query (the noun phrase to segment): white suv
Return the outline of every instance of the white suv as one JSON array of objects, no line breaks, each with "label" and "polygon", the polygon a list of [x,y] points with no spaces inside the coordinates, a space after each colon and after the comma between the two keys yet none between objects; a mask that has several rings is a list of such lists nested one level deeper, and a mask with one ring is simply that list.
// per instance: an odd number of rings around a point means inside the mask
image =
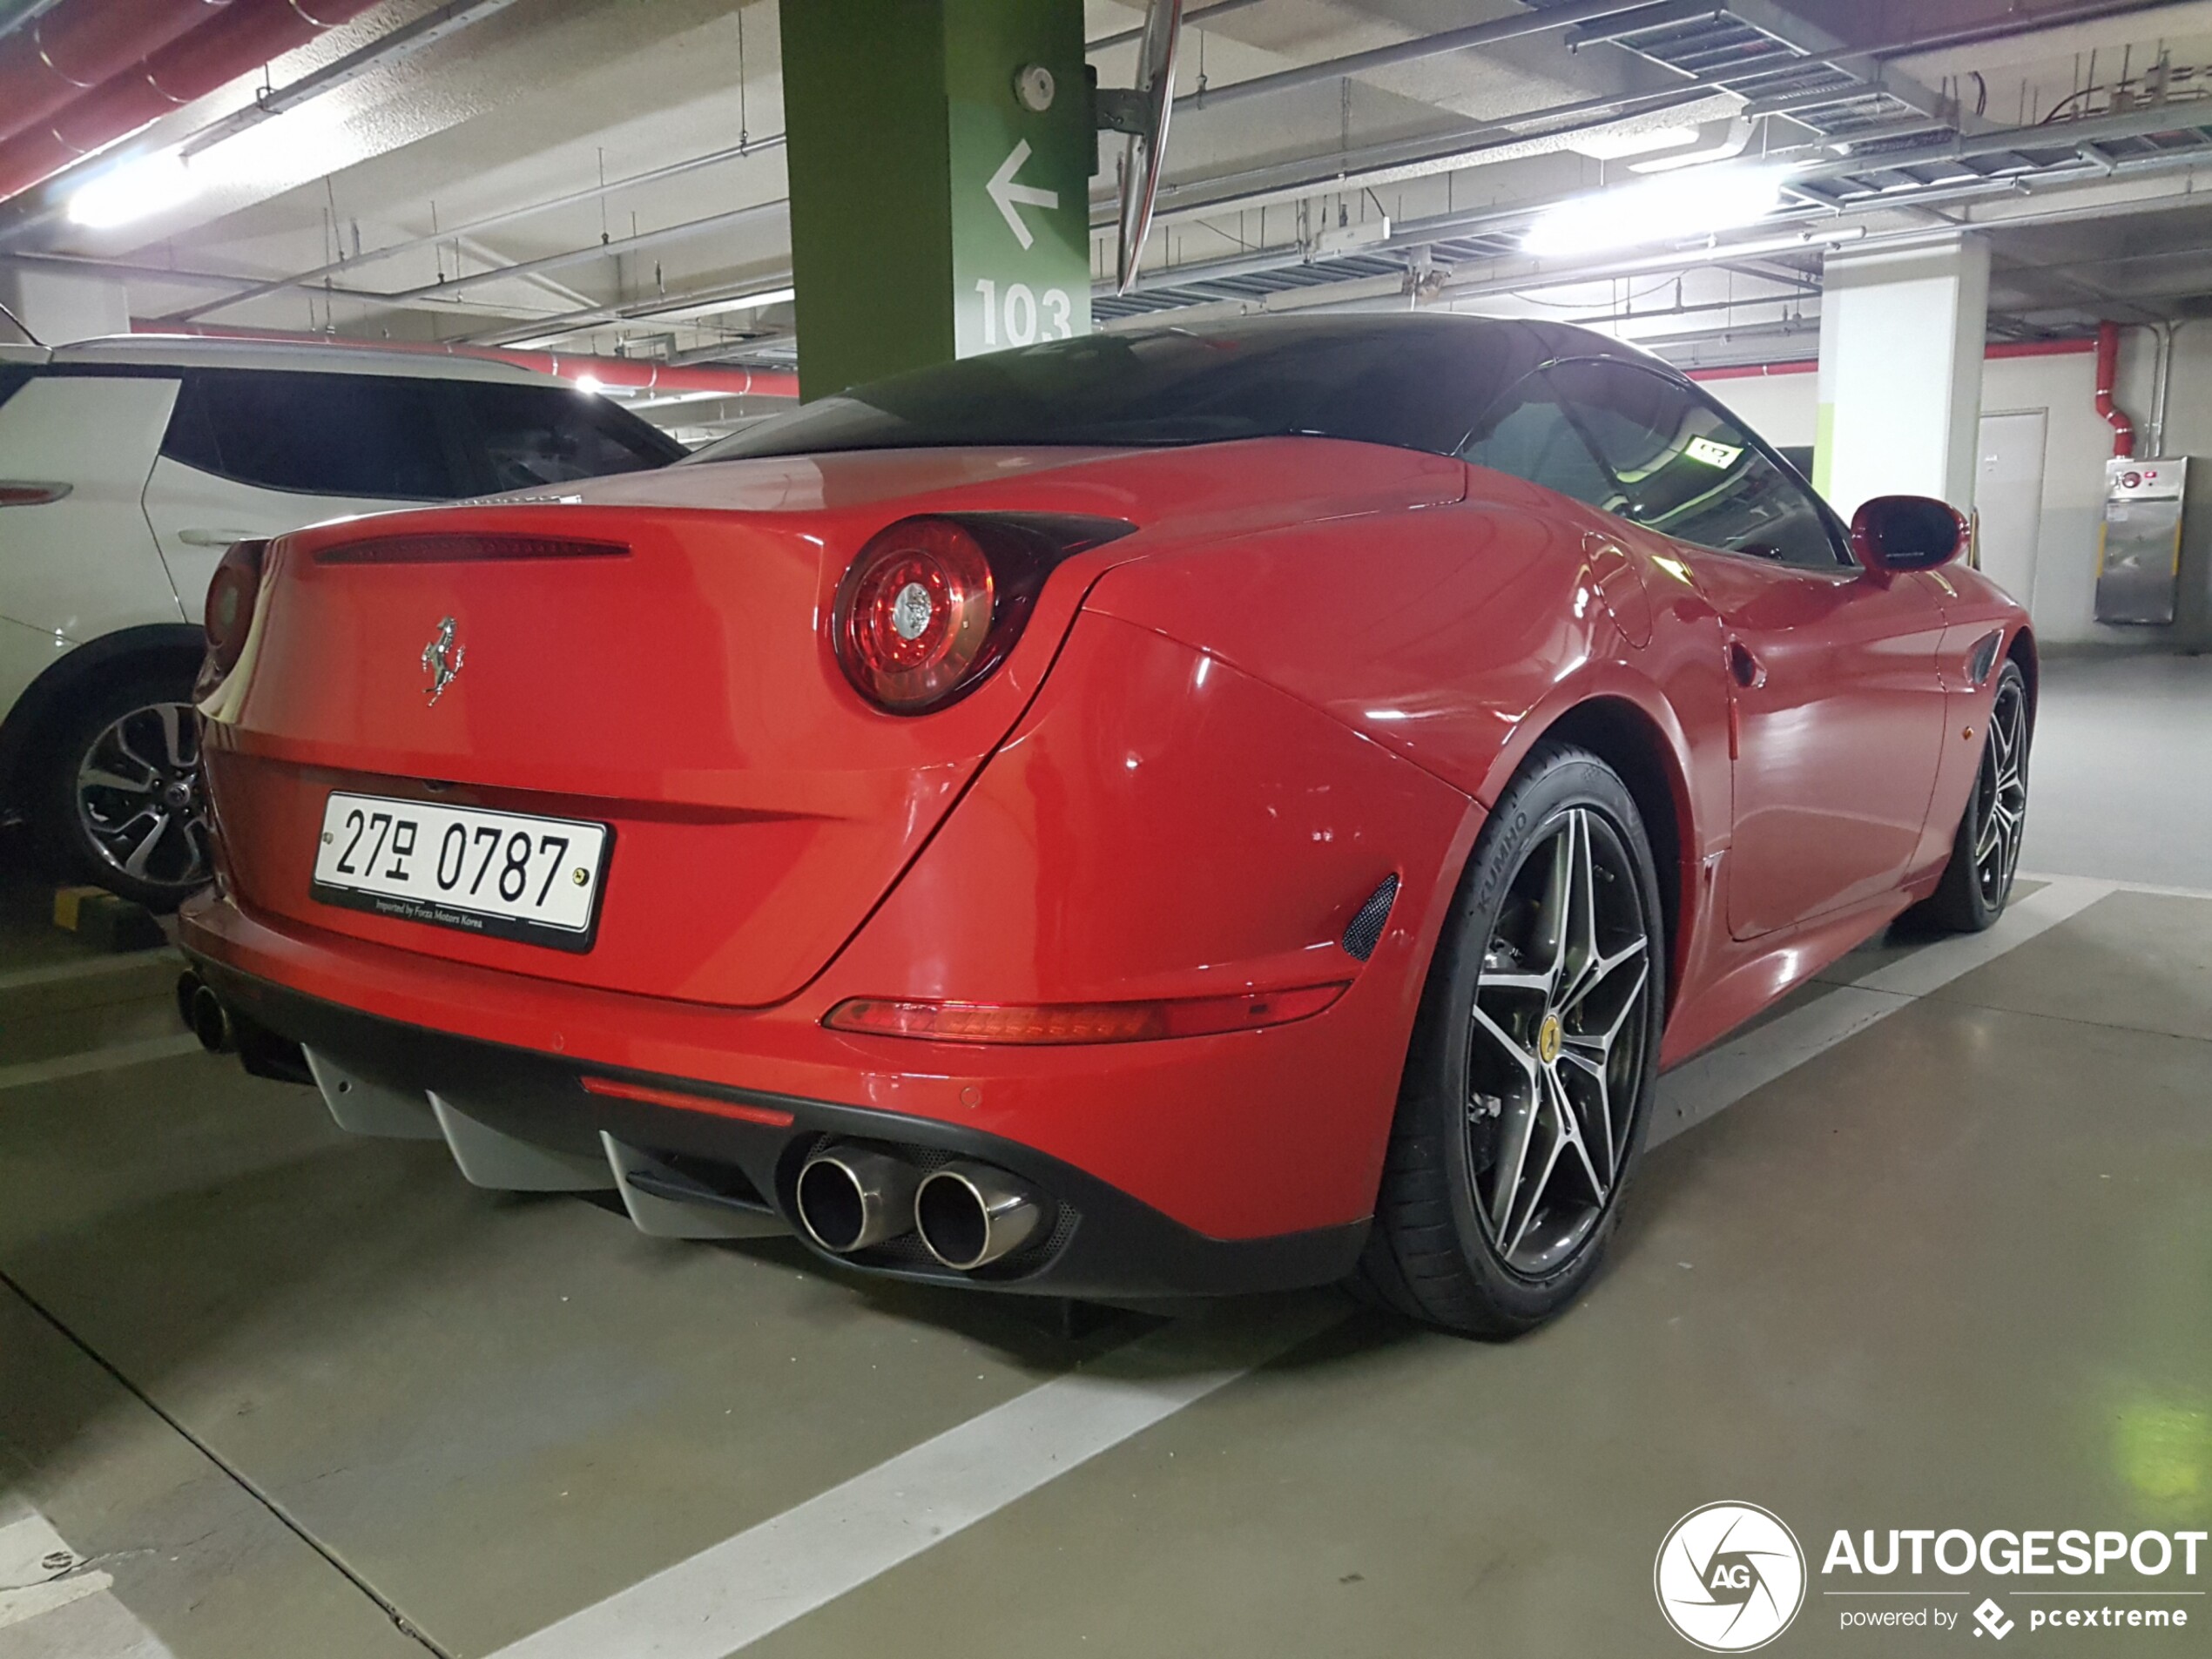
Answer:
[{"label": "white suv", "polygon": [[405,351],[139,335],[42,348],[0,309],[0,813],[25,821],[54,874],[92,881],[147,904],[167,908],[208,878],[209,860],[189,693],[205,647],[199,619],[210,577],[228,545],[323,520],[664,465],[683,448],[636,417],[568,382],[496,361]]}]

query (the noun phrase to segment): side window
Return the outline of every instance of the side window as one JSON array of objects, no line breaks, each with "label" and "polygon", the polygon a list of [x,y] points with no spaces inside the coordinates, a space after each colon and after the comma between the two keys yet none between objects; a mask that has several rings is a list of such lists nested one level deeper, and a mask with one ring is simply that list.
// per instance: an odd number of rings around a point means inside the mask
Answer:
[{"label": "side window", "polygon": [[489,475],[482,489],[507,491],[661,467],[682,453],[680,447],[641,421],[592,395],[568,388],[460,381],[450,387],[462,406],[472,457]]},{"label": "side window", "polygon": [[1460,448],[1460,457],[1468,462],[1548,488],[1588,505],[1616,511],[1624,504],[1622,496],[1557,400],[1543,374],[1530,374],[1498,400]]},{"label": "side window", "polygon": [[436,382],[427,379],[279,371],[211,369],[187,374],[163,448],[163,454],[186,465],[257,487],[293,493],[401,500],[443,500],[470,493],[449,461],[432,395]]},{"label": "side window", "polygon": [[1546,372],[1559,396],[1618,483],[1625,501],[1618,510],[1631,520],[1692,543],[1812,569],[1834,570],[1844,563],[1818,505],[1800,483],[1755,447],[1748,435],[1702,400],[1666,377],[1627,363],[1594,361],[1556,365]]}]

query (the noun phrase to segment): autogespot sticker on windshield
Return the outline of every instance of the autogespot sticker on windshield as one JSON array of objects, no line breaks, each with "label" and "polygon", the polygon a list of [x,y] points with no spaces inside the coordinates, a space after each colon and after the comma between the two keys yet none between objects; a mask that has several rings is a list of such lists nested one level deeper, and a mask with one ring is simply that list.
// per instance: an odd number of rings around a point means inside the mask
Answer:
[{"label": "autogespot sticker on windshield", "polygon": [[1930,1526],[1832,1529],[1815,1568],[1790,1523],[1757,1504],[1730,1501],[1703,1505],[1678,1519],[1662,1538],[1653,1567],[1654,1591],[1665,1624],[1692,1647],[1713,1653],[1744,1653],[1797,1641],[1811,1647],[1813,1626],[1832,1635],[1880,1636],[1879,1651],[1893,1651],[1906,1640],[1991,1643],[2047,1642],[2043,1650],[2072,1655],[2133,1638],[2159,1637],[2161,1649],[2194,1640],[2175,1635],[2212,1623],[2206,1604],[2207,1530],[2088,1526],[1976,1529]]}]

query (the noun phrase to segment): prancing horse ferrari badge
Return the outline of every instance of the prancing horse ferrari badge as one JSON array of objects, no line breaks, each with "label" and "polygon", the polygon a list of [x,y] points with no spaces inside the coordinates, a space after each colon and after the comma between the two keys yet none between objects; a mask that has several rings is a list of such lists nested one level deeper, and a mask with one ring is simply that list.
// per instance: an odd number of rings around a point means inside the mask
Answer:
[{"label": "prancing horse ferrari badge", "polygon": [[421,654],[421,664],[429,679],[426,690],[428,705],[435,705],[463,667],[466,649],[456,644],[456,619],[449,615],[442,619],[435,636]]}]

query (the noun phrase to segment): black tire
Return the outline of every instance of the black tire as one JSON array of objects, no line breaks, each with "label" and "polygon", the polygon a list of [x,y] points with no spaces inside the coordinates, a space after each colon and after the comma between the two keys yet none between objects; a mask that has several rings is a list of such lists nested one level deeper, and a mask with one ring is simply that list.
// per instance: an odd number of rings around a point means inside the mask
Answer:
[{"label": "black tire", "polygon": [[97,885],[159,912],[171,910],[211,878],[212,858],[199,772],[197,716],[192,711],[192,675],[145,670],[94,686],[73,702],[46,735],[29,799],[31,828],[51,873],[57,880]]},{"label": "black tire", "polygon": [[[1641,1152],[1654,1096],[1665,998],[1666,946],[1655,859],[1637,806],[1618,775],[1594,753],[1549,741],[1537,748],[1488,816],[1444,926],[1414,1029],[1359,1289],[1410,1317],[1467,1335],[1496,1339],[1522,1334],[1563,1310],[1595,1273]],[[1560,877],[1562,838],[1571,881],[1578,832],[1588,853],[1592,951],[1544,934],[1542,913]],[[1578,1144],[1561,1131],[1557,1181],[1529,1193],[1526,1211],[1503,1180],[1517,1136],[1522,1167],[1537,1150],[1546,1112],[1588,1136]],[[1595,1102],[1603,1111],[1606,1145],[1600,1171]],[[1540,991],[1518,981],[1541,980],[1545,958],[1555,988]],[[1614,1028],[1600,1050],[1595,1022]]]},{"label": "black tire", "polygon": [[2017,664],[2007,659],[1999,671],[1976,779],[1956,831],[1952,850],[1938,889],[1909,914],[1911,921],[1946,933],[1974,933],[1988,929],[2003,914],[2015,878],[2026,816],[2028,757],[2032,739],[2024,676]]}]

